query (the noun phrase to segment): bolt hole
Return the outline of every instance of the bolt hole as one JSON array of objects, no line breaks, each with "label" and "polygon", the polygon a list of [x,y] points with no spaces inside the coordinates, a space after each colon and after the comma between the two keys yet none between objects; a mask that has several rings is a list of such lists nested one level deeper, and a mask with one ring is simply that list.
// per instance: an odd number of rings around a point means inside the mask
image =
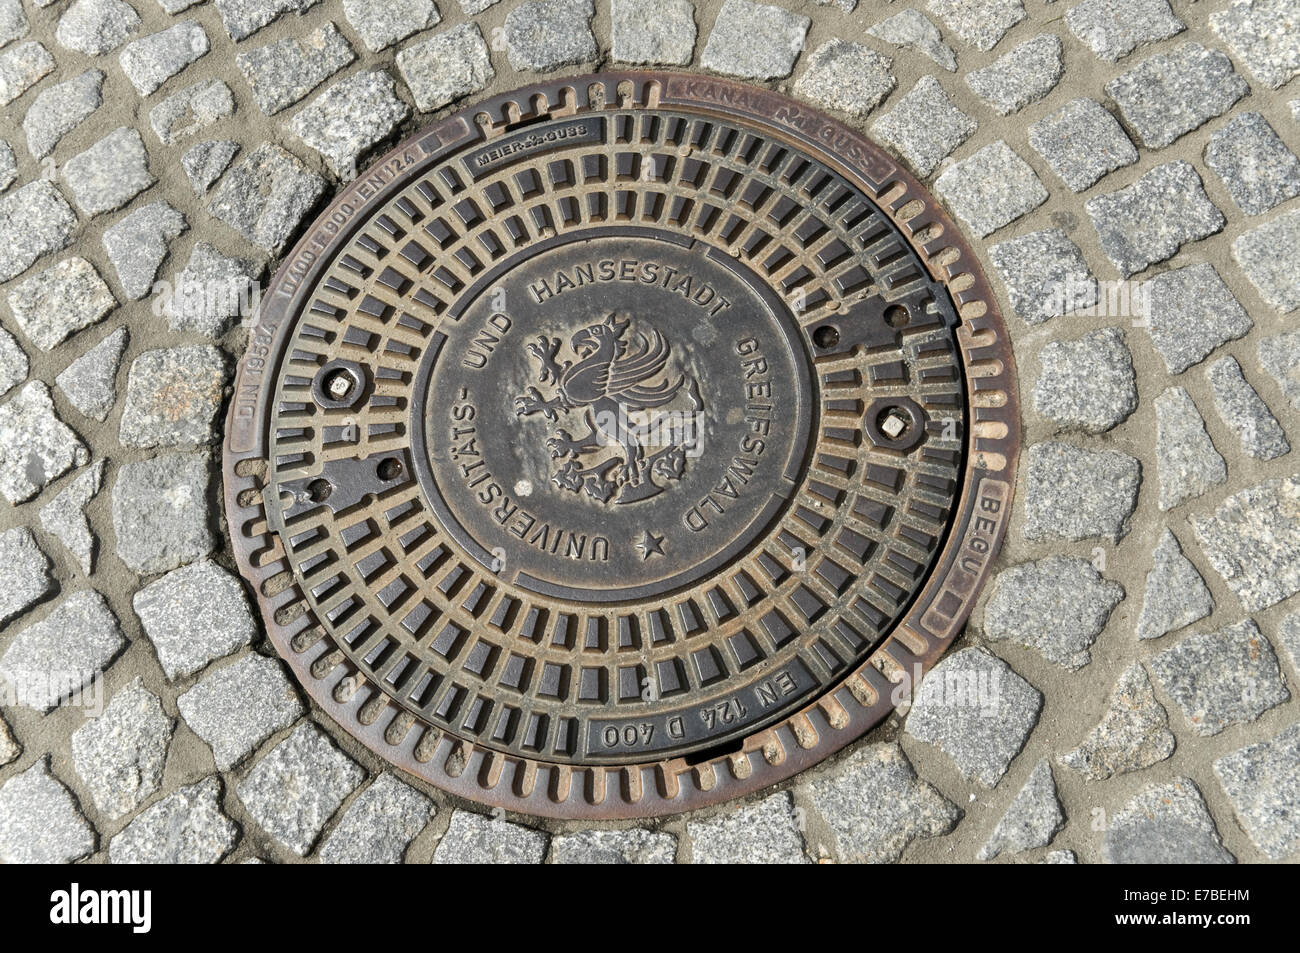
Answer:
[{"label": "bolt hole", "polygon": [[402,474],[402,463],[396,458],[391,457],[385,459],[380,462],[377,469],[377,473],[380,479],[386,481],[391,481],[396,479]]},{"label": "bolt hole", "polygon": [[815,345],[821,349],[831,349],[838,345],[840,338],[837,328],[832,325],[827,324],[819,327],[814,331],[812,336]]},{"label": "bolt hole", "polygon": [[910,315],[905,307],[898,305],[890,305],[884,312],[884,320],[891,328],[901,328],[906,326],[910,320]]},{"label": "bolt hole", "polygon": [[326,501],[332,492],[332,485],[324,479],[315,479],[307,487],[309,495],[312,501],[316,503],[322,503]]}]

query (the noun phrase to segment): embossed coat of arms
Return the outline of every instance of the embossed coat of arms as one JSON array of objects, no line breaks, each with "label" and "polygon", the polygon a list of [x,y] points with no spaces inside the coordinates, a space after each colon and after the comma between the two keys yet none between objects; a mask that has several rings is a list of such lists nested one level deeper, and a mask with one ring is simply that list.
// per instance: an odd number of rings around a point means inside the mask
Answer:
[{"label": "embossed coat of arms", "polygon": [[577,437],[567,429],[556,428],[545,444],[557,463],[551,481],[559,488],[586,495],[603,503],[624,504],[653,497],[685,474],[688,458],[698,454],[700,436],[696,416],[703,408],[696,379],[673,365],[671,345],[657,329],[636,333],[631,344],[628,340],[633,320],[611,313],[601,322],[584,328],[571,336],[566,357],[561,339],[541,336],[528,344],[528,351],[538,364],[537,384],[548,388],[549,394],[532,385],[514,399],[517,416],[538,415],[557,423],[561,416],[580,415],[583,431]]}]

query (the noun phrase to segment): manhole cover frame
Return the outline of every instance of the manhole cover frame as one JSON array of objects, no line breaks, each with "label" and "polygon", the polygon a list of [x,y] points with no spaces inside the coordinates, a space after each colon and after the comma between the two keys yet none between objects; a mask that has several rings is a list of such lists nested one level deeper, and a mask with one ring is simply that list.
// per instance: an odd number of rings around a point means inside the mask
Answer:
[{"label": "manhole cover frame", "polygon": [[[388,762],[464,800],[533,816],[583,820],[647,818],[704,808],[773,786],[821,762],[882,722],[960,633],[992,568],[1008,527],[1021,437],[1014,357],[998,304],[973,250],[938,200],[882,149],[827,115],[767,89],[703,75],[648,71],[600,73],[535,84],[481,101],[419,131],[377,160],[340,192],[288,254],[262,298],[246,352],[239,362],[223,448],[223,489],[230,539],[241,572],[254,590],[268,637],[314,701],[351,736]],[[266,527],[258,468],[268,452],[273,383],[296,316],[323,268],[376,208],[409,183],[405,172],[539,120],[646,105],[672,107],[745,124],[814,156],[860,189],[905,236],[930,276],[947,290],[961,320],[954,334],[964,372],[967,423],[964,472],[949,533],[928,577],[900,624],[854,668],[805,706],[744,737],[738,749],[700,759],[675,758],[632,764],[557,763],[506,753],[442,732],[431,749],[419,747],[425,731],[338,654],[328,634],[303,648],[294,639],[316,621],[311,610],[280,623],[280,613],[303,600],[278,535]],[[883,653],[894,682],[872,662]]]}]

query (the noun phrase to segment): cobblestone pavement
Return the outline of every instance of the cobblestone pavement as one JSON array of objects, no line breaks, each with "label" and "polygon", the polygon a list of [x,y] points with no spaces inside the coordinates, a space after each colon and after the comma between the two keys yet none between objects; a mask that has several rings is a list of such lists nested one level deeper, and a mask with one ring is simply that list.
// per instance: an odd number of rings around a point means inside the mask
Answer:
[{"label": "cobblestone pavement", "polygon": [[[1290,442],[1300,438],[1300,2],[1291,0],[948,0],[755,4],[747,0],[87,0],[0,0],[0,628],[0,670],[22,693],[0,716],[0,860],[665,862],[780,861],[1262,862],[1300,858],[1300,471]],[[580,826],[492,816],[395,776],[307,704],[267,645],[233,569],[217,499],[220,413],[246,333],[228,302],[161,311],[154,283],[269,274],[308,217],[374,152],[459,105],[539,78],[637,62],[721,73],[793,93],[832,111],[900,155],[962,222],[995,281],[1014,339],[1026,416],[1017,510],[996,577],[965,633],[927,684],[995,686],[985,705],[952,704],[929,692],[834,761],[748,802],[652,824]],[[49,670],[103,671],[102,715],[90,717],[39,676]]]}]

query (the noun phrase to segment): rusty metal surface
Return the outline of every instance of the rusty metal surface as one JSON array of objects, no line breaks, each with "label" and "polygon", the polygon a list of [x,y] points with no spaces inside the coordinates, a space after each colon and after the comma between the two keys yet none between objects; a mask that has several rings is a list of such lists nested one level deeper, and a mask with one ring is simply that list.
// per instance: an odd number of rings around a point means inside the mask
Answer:
[{"label": "rusty metal surface", "polygon": [[1019,436],[1011,345],[977,261],[937,202],[878,148],[827,117],[774,93],[708,77],[662,73],[614,73],[543,84],[485,101],[412,137],[348,185],[291,253],[269,288],[237,377],[225,442],[225,498],[234,553],[257,595],[272,641],[316,701],[348,732],[393,763],[456,795],[523,813],[569,818],[628,818],[686,811],[776,784],[836,751],[880,721],[961,630],[1007,527]]}]

